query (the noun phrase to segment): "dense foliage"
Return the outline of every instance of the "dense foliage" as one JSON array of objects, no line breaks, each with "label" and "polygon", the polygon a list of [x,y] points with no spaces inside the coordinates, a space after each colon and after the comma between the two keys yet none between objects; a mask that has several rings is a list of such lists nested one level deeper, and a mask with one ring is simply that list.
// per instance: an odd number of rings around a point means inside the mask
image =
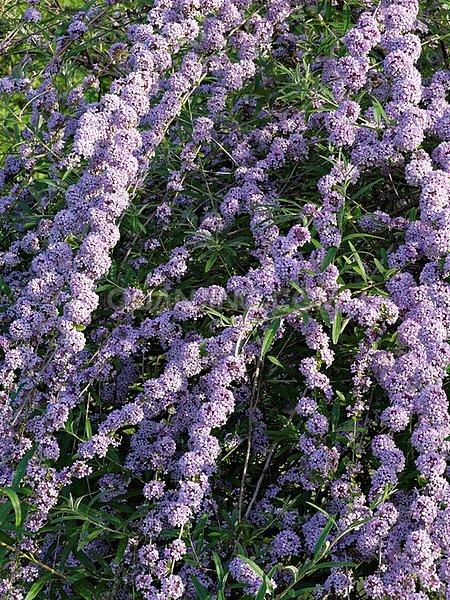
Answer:
[{"label": "dense foliage", "polygon": [[172,600],[325,599],[450,600],[450,423],[447,376],[450,359],[450,82],[449,46],[450,5],[447,1],[389,0],[256,0],[3,0],[0,6],[0,262],[1,266],[0,407],[0,599]]}]

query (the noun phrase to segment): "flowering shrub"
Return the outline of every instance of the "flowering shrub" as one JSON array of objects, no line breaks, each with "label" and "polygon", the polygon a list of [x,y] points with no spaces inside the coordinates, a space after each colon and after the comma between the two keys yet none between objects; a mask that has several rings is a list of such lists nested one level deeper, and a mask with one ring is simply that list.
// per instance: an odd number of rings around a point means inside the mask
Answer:
[{"label": "flowering shrub", "polygon": [[450,7],[446,2],[407,0],[358,1],[142,0],[28,0],[27,4],[5,0],[0,9],[1,220],[0,451],[0,598],[7,600],[56,599],[234,600],[365,598],[375,600],[450,600],[450,485],[448,479],[450,424],[446,376],[450,362],[450,71],[447,45]]}]

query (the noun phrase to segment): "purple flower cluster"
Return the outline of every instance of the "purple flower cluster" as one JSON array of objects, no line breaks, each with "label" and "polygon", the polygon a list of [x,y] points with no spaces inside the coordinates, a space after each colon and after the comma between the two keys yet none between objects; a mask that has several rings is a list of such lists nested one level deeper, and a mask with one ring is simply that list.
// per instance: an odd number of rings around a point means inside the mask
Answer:
[{"label": "purple flower cluster", "polygon": [[[18,155],[8,155],[0,172],[0,210],[8,216],[29,200],[23,182],[39,175],[37,156],[43,153],[55,189],[38,202],[52,213],[26,232],[18,231],[0,257],[8,293],[1,319],[0,485],[13,485],[16,466],[28,456],[23,478],[29,502],[23,543],[44,558],[55,540],[46,535],[41,550],[33,545],[67,488],[91,475],[93,467],[120,455],[120,472],[101,470],[98,501],[113,517],[128,496],[139,499],[133,534],[123,552],[123,583],[146,600],[195,598],[191,580],[214,590],[208,571],[193,567],[191,534],[198,515],[218,516],[216,497],[224,447],[245,464],[239,491],[228,489],[240,534],[244,521],[265,532],[257,556],[267,571],[275,570],[269,586],[282,590],[299,572],[291,565],[326,554],[332,565],[317,592],[325,597],[350,597],[357,573],[340,565],[366,562],[365,594],[372,600],[450,597],[450,486],[447,480],[450,426],[445,380],[450,362],[450,134],[449,73],[441,70],[424,82],[418,67],[421,50],[417,0],[387,0],[360,14],[354,27],[344,35],[342,54],[318,61],[324,93],[312,115],[288,104],[262,109],[245,91],[249,84],[273,86],[272,75],[260,68],[269,54],[282,57],[303,38],[288,28],[299,7],[288,0],[269,0],[256,10],[247,0],[159,0],[127,30],[127,41],[115,42],[108,53],[120,74],[94,102],[85,98],[101,87],[95,73],[87,76],[63,102],[58,91],[58,56],[49,63],[37,88],[26,78],[0,78],[0,93],[26,97],[31,112]],[[400,180],[403,192],[418,197],[418,212],[410,217],[387,204],[350,218],[357,233],[343,236],[345,211],[354,191],[373,171]],[[290,432],[290,454],[269,486],[265,484],[273,457],[284,452],[265,417],[273,410],[262,390],[268,363],[282,370],[296,396],[279,433]],[[285,176],[326,150],[330,159],[293,213],[284,204]],[[359,236],[375,240],[381,232],[390,240],[382,284],[369,282],[364,261],[351,241]],[[233,550],[220,548],[231,578],[248,596],[256,596],[266,580],[237,554],[239,538]],[[100,7],[76,13],[57,42],[60,55],[104,17]],[[155,209],[146,221],[155,237],[137,234],[124,250],[125,224],[140,193]],[[102,307],[102,285],[114,279],[118,255],[134,277],[123,291],[120,308]],[[21,573],[0,581],[0,596],[19,598],[37,573],[23,567]],[[219,262],[227,275],[203,285],[195,268],[208,251],[215,249],[206,272]],[[193,292],[143,318],[142,309],[153,296],[173,297],[182,285]],[[75,437],[74,456],[65,463],[62,433]],[[86,422],[94,410],[83,438],[73,431],[74,415],[81,414]],[[268,352],[272,343],[287,347],[286,366]],[[28,27],[40,20],[40,12],[31,5],[22,16]],[[247,489],[252,458],[259,470],[254,489]],[[249,251],[241,265],[232,236]],[[350,329],[357,334],[355,348],[341,341]],[[303,514],[289,499],[308,498]],[[228,268],[225,238],[237,263]],[[197,181],[210,177],[199,198]],[[250,127],[234,116],[253,115]],[[165,175],[162,193],[158,187],[162,162]],[[356,287],[351,277],[363,278],[365,286]],[[32,131],[47,122],[37,140]],[[212,558],[200,547],[200,560]]]}]

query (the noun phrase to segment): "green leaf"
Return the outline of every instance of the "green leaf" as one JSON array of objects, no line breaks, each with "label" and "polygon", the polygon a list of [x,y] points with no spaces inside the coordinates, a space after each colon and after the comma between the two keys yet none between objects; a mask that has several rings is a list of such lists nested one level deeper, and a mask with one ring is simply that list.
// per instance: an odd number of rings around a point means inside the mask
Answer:
[{"label": "green leaf", "polygon": [[0,542],[4,542],[2,543],[7,544],[10,546],[14,544],[14,540],[9,536],[1,530],[0,531]]},{"label": "green leaf", "polygon": [[334,402],[332,410],[332,416],[331,421],[332,431],[335,431],[339,423],[340,413],[340,403],[341,405],[340,399],[336,399]]},{"label": "green leaf", "polygon": [[89,576],[87,572],[83,570],[78,567],[76,571],[71,575],[68,577],[66,581],[71,584],[83,579],[88,579]]},{"label": "green leaf", "polygon": [[265,332],[262,344],[261,351],[261,355],[263,358],[270,348],[278,330],[280,326],[281,322],[281,318],[275,318],[268,327]]},{"label": "green leaf", "polygon": [[192,574],[190,574],[191,579],[198,596],[198,600],[211,600],[211,598],[210,594],[207,589],[203,586],[201,584],[196,577]]},{"label": "green leaf", "polygon": [[294,281],[290,281],[290,285],[296,290],[298,294],[302,297],[305,295],[305,291],[295,282]]},{"label": "green leaf", "polygon": [[263,600],[266,598],[267,592],[267,586],[265,582],[263,581],[260,586],[257,592],[257,594],[255,598],[255,600]]},{"label": "green leaf", "polygon": [[304,586],[299,589],[295,590],[292,589],[285,592],[282,597],[285,598],[301,598],[309,599],[311,593],[317,590],[316,586],[310,587],[312,586]]},{"label": "green leaf", "polygon": [[384,274],[386,271],[386,269],[384,265],[376,258],[374,258],[374,262],[378,270],[381,274]]},{"label": "green leaf", "polygon": [[218,578],[219,584],[219,588],[217,594],[217,600],[225,600],[225,583],[228,576],[223,567],[221,560],[219,556],[215,551],[212,555],[214,561]]},{"label": "green leaf", "polygon": [[342,318],[342,314],[338,309],[335,314],[335,317],[332,323],[332,342],[336,345],[339,339],[341,332]]},{"label": "green leaf", "polygon": [[368,281],[368,278],[362,261],[355,247],[352,243],[352,242],[348,241],[349,246],[353,253],[353,255],[357,264],[359,268],[360,273],[363,278],[364,281],[367,285]]},{"label": "green leaf", "polygon": [[267,357],[270,362],[279,367],[284,369],[285,368],[281,362],[275,357],[272,355],[268,355]]},{"label": "green leaf", "polygon": [[205,306],[205,311],[208,315],[218,317],[222,325],[229,326],[232,322],[230,318],[211,307],[207,306]]},{"label": "green leaf", "polygon": [[311,567],[310,572],[311,573],[319,570],[326,569],[345,567],[354,567],[358,566],[358,563],[347,561],[330,561],[328,562],[320,563],[316,565]]},{"label": "green leaf", "polygon": [[373,113],[377,124],[379,126],[383,124],[383,121],[387,123],[389,122],[389,119],[381,103],[376,98],[372,98]]},{"label": "green leaf", "polygon": [[0,506],[0,528],[7,519],[10,514],[10,505],[7,503],[3,504],[5,505]]},{"label": "green leaf", "polygon": [[326,539],[331,530],[336,524],[336,523],[333,517],[331,517],[328,522],[324,527],[319,537],[316,542],[314,550],[314,557],[316,558],[320,556],[323,548],[326,542]]},{"label": "green leaf", "polygon": [[341,240],[344,241],[355,239],[373,239],[384,240],[384,238],[383,237],[370,234],[362,233],[353,233],[355,234],[350,234],[346,236]]},{"label": "green leaf", "polygon": [[318,309],[322,319],[325,324],[329,327],[331,326],[331,323],[329,315],[327,311],[323,306],[319,306]]},{"label": "green leaf", "polygon": [[0,493],[6,495],[9,499],[13,507],[15,514],[15,521],[16,527],[20,526],[22,518],[22,513],[20,501],[18,496],[16,492],[12,488],[8,487],[0,487]]},{"label": "green leaf", "polygon": [[122,538],[124,539],[121,539],[118,545],[116,553],[116,559],[115,559],[117,563],[120,563],[123,557],[128,544],[128,540],[126,538]]},{"label": "green leaf", "polygon": [[33,584],[27,594],[24,600],[31,600],[35,598],[51,577],[51,576],[52,575],[49,574],[45,575],[35,582]]},{"label": "green leaf", "polygon": [[320,267],[321,272],[324,272],[334,259],[337,253],[338,249],[338,248],[333,246],[329,248],[328,249]]},{"label": "green leaf", "polygon": [[88,417],[86,417],[85,422],[85,435],[87,440],[90,440],[92,437],[92,429],[90,421]]},{"label": "green leaf", "polygon": [[0,290],[2,293],[10,298],[13,296],[12,292],[10,288],[6,283],[1,275],[0,276]]},{"label": "green leaf", "polygon": [[218,256],[217,254],[212,254],[209,258],[205,265],[204,271],[207,273],[209,272],[217,260]]},{"label": "green leaf", "polygon": [[84,579],[76,582],[73,586],[79,596],[85,600],[92,600],[92,590],[93,588],[91,579]]},{"label": "green leaf", "polygon": [[263,583],[266,587],[266,591],[273,592],[273,587],[272,583],[269,578],[259,566],[252,560],[243,555],[238,554],[237,556],[244,562],[261,578]]},{"label": "green leaf", "polygon": [[25,473],[27,465],[34,452],[35,451],[31,450],[25,454],[19,462],[14,475],[12,483],[12,488],[16,491]]},{"label": "green leaf", "polygon": [[212,556],[215,564],[216,570],[219,580],[220,581],[223,579],[224,575],[224,571],[220,558],[216,552],[213,552]]},{"label": "green leaf", "polygon": [[97,529],[90,533],[86,535],[83,530],[87,529],[89,527],[90,523],[86,521],[85,524],[82,529],[82,534],[80,542],[78,543],[77,550],[78,551],[80,550],[90,542],[100,536],[104,532],[100,529]]},{"label": "green leaf", "polygon": [[264,600],[270,591],[273,598],[273,591],[274,591],[272,583],[272,579],[277,569],[277,565],[275,565],[270,571],[268,575],[264,575],[263,581],[258,590],[255,600]]},{"label": "green leaf", "polygon": [[240,559],[248,565],[249,565],[254,572],[263,580],[266,576],[264,572],[254,561],[243,555],[237,554],[238,558]]},{"label": "green leaf", "polygon": [[327,517],[327,519],[331,519],[333,517],[326,510],[310,501],[306,501],[306,503],[323,514],[323,515]]}]

